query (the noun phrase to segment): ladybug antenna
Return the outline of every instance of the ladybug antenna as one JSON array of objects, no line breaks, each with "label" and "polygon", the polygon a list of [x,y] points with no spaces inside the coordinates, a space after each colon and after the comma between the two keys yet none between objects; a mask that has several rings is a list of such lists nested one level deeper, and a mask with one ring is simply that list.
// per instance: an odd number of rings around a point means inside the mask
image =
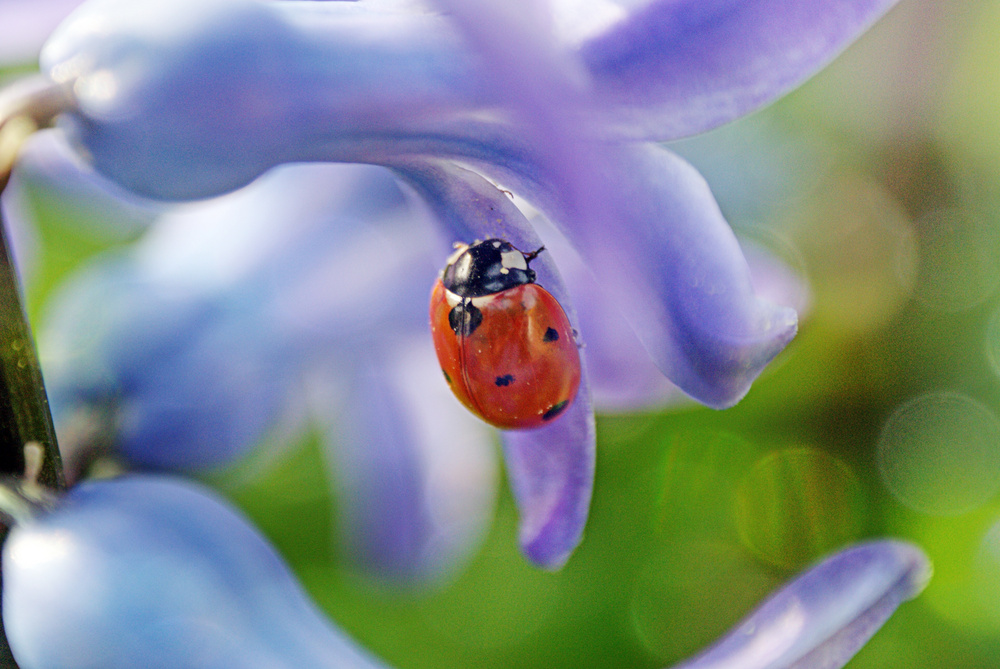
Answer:
[{"label": "ladybug antenna", "polygon": [[526,262],[529,263],[533,260],[545,249],[544,245],[536,250],[530,253],[522,253]]}]

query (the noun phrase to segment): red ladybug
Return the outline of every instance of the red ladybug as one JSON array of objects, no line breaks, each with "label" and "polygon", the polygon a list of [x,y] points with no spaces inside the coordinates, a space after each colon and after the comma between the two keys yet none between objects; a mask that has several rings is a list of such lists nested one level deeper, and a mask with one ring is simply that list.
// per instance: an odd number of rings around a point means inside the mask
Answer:
[{"label": "red ladybug", "polygon": [[562,307],[553,296],[535,282],[535,272],[527,266],[543,249],[530,253],[524,253],[502,239],[488,239],[471,245],[459,244],[433,288],[430,304],[431,329],[438,358],[447,381],[458,399],[477,416],[501,429],[526,429],[546,425],[566,410],[576,397],[581,377],[580,357],[573,330]]}]

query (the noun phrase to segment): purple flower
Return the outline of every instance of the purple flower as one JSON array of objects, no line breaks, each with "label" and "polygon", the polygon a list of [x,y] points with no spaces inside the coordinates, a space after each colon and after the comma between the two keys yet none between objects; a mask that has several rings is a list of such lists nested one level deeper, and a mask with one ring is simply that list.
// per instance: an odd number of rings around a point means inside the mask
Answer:
[{"label": "purple flower", "polygon": [[[241,187],[278,163],[305,161],[361,162],[387,166],[422,197],[451,240],[502,236],[523,249],[539,245],[531,224],[485,176],[529,200],[555,222],[579,253],[659,369],[688,395],[711,406],[723,408],[741,399],[760,370],[795,333],[795,313],[757,298],[746,262],[703,179],[686,162],[656,144],[710,128],[758,108],[792,88],[834,56],[893,3],[887,0],[702,2],[655,1],[638,8],[610,2],[544,3],[438,2],[435,11],[410,2],[274,2],[222,0],[132,4],[113,0],[94,0],[77,11],[53,36],[42,53],[43,68],[53,80],[71,87],[76,105],[62,123],[100,171],[137,193],[172,200],[204,197]],[[503,435],[508,470],[522,514],[521,543],[528,558],[545,567],[561,566],[580,538],[589,504],[594,462],[593,420],[586,372],[579,398],[558,422],[543,429]],[[551,254],[542,254],[536,263],[540,283],[558,298],[579,325]]]},{"label": "purple flower", "polygon": [[[467,550],[480,526],[468,520],[469,504],[489,511],[493,472],[484,453],[489,436],[442,392],[424,329],[427,289],[452,240],[499,235],[527,249],[540,243],[529,220],[488,177],[538,206],[561,230],[535,265],[542,284],[562,301],[586,343],[584,387],[572,410],[549,428],[502,435],[511,481],[521,509],[521,541],[528,558],[550,569],[561,565],[580,539],[590,495],[595,455],[591,395],[633,407],[661,400],[668,387],[655,382],[642,351],[689,396],[717,408],[732,405],[795,331],[795,315],[756,296],[749,266],[702,179],[680,158],[651,142],[679,138],[740,116],[777,97],[817,69],[891,4],[887,2],[650,2],[637,10],[611,1],[562,3],[551,17],[543,5],[439,0],[436,13],[406,2],[267,2],[216,0],[133,5],[100,0],[89,3],[49,42],[44,62],[50,77],[71,87],[77,105],[64,122],[97,169],[137,193],[167,199],[205,198],[245,185],[268,169],[287,162],[359,162],[387,168],[331,167],[281,167],[242,192],[166,213],[135,249],[97,262],[62,295],[49,326],[53,404],[61,417],[61,434],[78,423],[112,421],[124,455],[146,467],[190,469],[229,463],[270,432],[283,436],[301,428],[307,406],[321,422],[357,549],[388,572],[433,572]],[[845,549],[786,585],[712,648],[681,667],[736,669],[842,666],[903,601],[921,591],[930,571],[924,555],[908,544],[884,540]],[[571,268],[573,254],[595,278],[599,296],[561,281],[554,261]],[[50,579],[22,580],[27,607]],[[170,548],[159,557],[173,568],[177,557]]]}]

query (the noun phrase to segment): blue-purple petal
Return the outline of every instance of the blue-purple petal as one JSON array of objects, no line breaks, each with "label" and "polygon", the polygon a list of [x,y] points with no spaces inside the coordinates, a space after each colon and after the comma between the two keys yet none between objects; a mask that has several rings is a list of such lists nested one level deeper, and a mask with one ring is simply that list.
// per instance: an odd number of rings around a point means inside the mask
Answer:
[{"label": "blue-purple petal", "polygon": [[885,540],[856,545],[834,555],[808,570],[773,595],[706,652],[689,661],[677,665],[672,669],[835,669],[843,666],[887,620],[901,603],[916,596],[925,586],[930,576],[930,565],[925,555],[913,545],[899,541]]},{"label": "blue-purple petal", "polygon": [[[314,419],[330,426],[332,467],[345,492],[345,527],[362,566],[398,581],[430,581],[449,573],[478,545],[493,504],[496,482],[491,432],[458,404],[441,378],[427,328],[427,298],[443,249],[429,221],[412,207],[387,169],[363,166],[301,165],[278,169],[248,188],[214,200],[171,209],[127,255],[101,259],[76,278],[53,307],[43,346],[56,423],[72,467],[85,455],[72,430],[82,427],[113,430],[118,454],[144,468],[196,470],[236,462],[276,429],[300,435],[303,407],[297,407],[304,378]],[[338,385],[346,394],[323,402],[315,389]],[[357,370],[360,360],[370,360],[367,372]],[[87,425],[86,419],[111,421],[106,425]]]},{"label": "blue-purple petal", "polygon": [[46,130],[32,135],[19,150],[14,176],[21,181],[31,195],[43,197],[55,207],[70,211],[66,216],[72,223],[87,227],[105,239],[127,239],[151,224],[165,209],[161,203],[141,199],[98,174],[69,146],[64,135],[58,131]]},{"label": "blue-purple petal", "polygon": [[440,371],[427,336],[355,356],[355,361],[341,360],[340,388],[332,388],[328,382],[338,377],[325,372],[326,381],[313,377],[311,405],[318,420],[326,425],[327,450],[346,542],[361,568],[390,580],[412,583],[434,581],[456,570],[479,544],[491,518],[498,485],[492,433],[461,406],[440,379]]},{"label": "blue-purple petal", "polygon": [[584,368],[580,391],[573,405],[555,422],[539,429],[502,432],[505,461],[515,499],[520,511],[519,541],[524,555],[537,565],[549,569],[558,569],[565,563],[582,538],[592,496],[596,454],[594,416]]},{"label": "blue-purple petal", "polygon": [[827,64],[895,4],[896,0],[655,0],[626,15],[580,45],[580,53],[590,75],[596,100],[608,106],[607,121],[624,134],[643,139],[666,140],[692,135],[743,116],[785,94]]},{"label": "blue-purple petal", "polygon": [[541,235],[546,247],[558,260],[560,272],[565,279],[579,322],[579,327],[586,344],[580,351],[586,367],[594,405],[598,412],[633,411],[660,408],[668,404],[687,401],[683,393],[663,375],[637,337],[622,317],[615,297],[601,285],[566,238],[543,219],[536,217],[533,222]]},{"label": "blue-purple petal", "polygon": [[[107,420],[116,434],[118,452],[135,464],[154,468],[191,469],[228,464],[249,452],[285,413],[290,383],[312,358],[363,345],[384,329],[368,320],[345,317],[344,304],[354,304],[358,314],[373,314],[372,303],[386,306],[376,313],[401,328],[423,332],[426,327],[426,307],[412,307],[413,299],[405,290],[385,291],[385,299],[373,299],[380,286],[406,286],[406,271],[420,267],[414,254],[377,262],[357,251],[395,253],[397,246],[383,244],[384,224],[394,231],[406,213],[405,201],[390,174],[380,168],[312,165],[280,169],[248,189],[211,201],[178,208],[162,218],[135,247],[120,256],[99,258],[75,278],[53,302],[39,341],[56,423],[66,449],[74,452],[74,437],[66,434],[84,419]],[[382,285],[352,271],[355,266],[389,273]],[[428,283],[434,275],[426,244],[405,246],[423,253]],[[290,300],[309,317],[292,321],[287,312]],[[325,276],[327,265],[339,262],[341,275]],[[414,290],[425,301],[427,285]],[[395,241],[412,242],[412,234]]]},{"label": "blue-purple petal", "polygon": [[716,408],[728,407],[743,397],[758,374],[796,333],[797,320],[794,310],[759,299],[753,289],[750,271],[739,245],[703,179],[691,166],[667,150],[651,145],[640,145],[608,155],[614,162],[608,172],[630,176],[604,191],[609,194],[607,205],[620,223],[614,226],[586,215],[563,225],[574,233],[572,238],[597,277],[616,297],[624,315],[665,375],[693,398]]},{"label": "blue-purple petal", "polygon": [[[77,277],[59,297],[42,337],[43,362],[57,431],[62,435],[82,416],[107,422],[103,428],[114,429],[116,450],[132,463],[154,469],[189,469],[224,464],[248,452],[279,414],[288,372],[270,351],[266,331],[251,327],[244,316],[202,299],[185,299],[173,293],[170,286],[149,281],[128,259],[108,261]],[[67,451],[74,451],[73,438],[65,438]]]},{"label": "blue-purple petal", "polygon": [[[754,292],[748,265],[736,240],[703,178],[687,163],[664,148],[649,144],[583,145],[577,162],[598,161],[598,169],[549,171],[545,162],[501,133],[491,136],[493,146],[503,146],[504,158],[487,163],[476,142],[458,142],[451,149],[468,152],[478,167],[503,183],[509,183],[555,220],[608,292],[614,295],[623,319],[629,323],[662,372],[692,398],[715,408],[729,407],[741,399],[762,369],[793,338],[798,324],[794,310],[759,299]],[[570,165],[572,155],[557,158],[559,164]]]},{"label": "blue-purple petal", "polygon": [[[502,436],[508,473],[520,511],[520,542],[525,555],[535,563],[553,569],[561,566],[581,539],[591,498],[596,454],[594,421],[587,372],[584,367],[578,395],[571,408],[548,426],[533,430],[505,432]],[[425,200],[432,211],[458,241],[502,237],[522,249],[540,248],[541,241],[528,221],[507,195],[475,173],[442,161],[412,159],[397,164],[395,168]],[[551,252],[543,252],[531,263],[538,276],[538,283],[559,300],[575,328],[579,326],[568,292],[556,268],[558,261]]]}]

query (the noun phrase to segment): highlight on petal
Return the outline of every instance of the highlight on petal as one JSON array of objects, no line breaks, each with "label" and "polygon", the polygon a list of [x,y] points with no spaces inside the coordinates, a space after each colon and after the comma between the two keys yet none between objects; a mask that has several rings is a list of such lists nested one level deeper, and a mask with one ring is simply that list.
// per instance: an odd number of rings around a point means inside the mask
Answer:
[{"label": "highlight on petal", "polygon": [[900,541],[884,540],[856,545],[837,553],[811,568],[778,591],[706,652],[689,661],[677,665],[672,669],[833,669],[843,666],[887,620],[901,603],[916,596],[926,586],[931,570],[927,557],[915,546]]},{"label": "highlight on petal", "polygon": [[[503,434],[505,457],[513,491],[520,510],[520,542],[525,555],[536,564],[553,569],[560,567],[581,539],[591,497],[596,456],[594,420],[586,369],[584,369],[578,396],[570,409],[547,426],[536,430],[512,431]],[[459,241],[502,237],[522,249],[540,248],[541,242],[528,221],[507,195],[475,173],[446,162],[415,159],[394,163],[394,169],[414,187],[437,217]],[[575,328],[580,328],[567,291],[557,271],[557,261],[550,252],[539,255],[531,264],[538,274],[538,283],[559,300]]]},{"label": "highlight on petal", "polygon": [[607,105],[606,120],[624,134],[634,138],[668,140],[694,134],[743,116],[788,92],[827,64],[895,4],[896,0],[655,0],[630,12],[580,45],[580,54],[590,74],[596,100]]},{"label": "highlight on petal", "polygon": [[[345,369],[339,376],[324,373],[326,380],[313,376],[309,385],[314,416],[326,425],[327,454],[346,541],[360,567],[392,581],[424,584],[440,580],[466,561],[479,545],[493,514],[498,479],[492,432],[463,408],[439,379],[440,371],[428,337],[423,333],[397,345],[368,352],[358,360],[340,362]],[[339,377],[342,388],[332,388],[328,381]]]},{"label": "highlight on petal", "polygon": [[793,308],[802,319],[812,307],[812,296],[807,279],[801,265],[790,264],[767,244],[752,238],[740,237],[740,244],[750,269],[752,285],[756,294],[763,300]]},{"label": "highlight on petal", "polygon": [[268,667],[382,669],[386,666],[349,637],[317,608],[273,546],[237,511],[212,492],[192,482],[163,476],[139,475],[88,482],[73,488],[50,510],[13,529],[4,546],[3,623],[20,667],[75,669],[97,666],[108,669],[130,669],[136,667],[224,667],[242,669]]}]

